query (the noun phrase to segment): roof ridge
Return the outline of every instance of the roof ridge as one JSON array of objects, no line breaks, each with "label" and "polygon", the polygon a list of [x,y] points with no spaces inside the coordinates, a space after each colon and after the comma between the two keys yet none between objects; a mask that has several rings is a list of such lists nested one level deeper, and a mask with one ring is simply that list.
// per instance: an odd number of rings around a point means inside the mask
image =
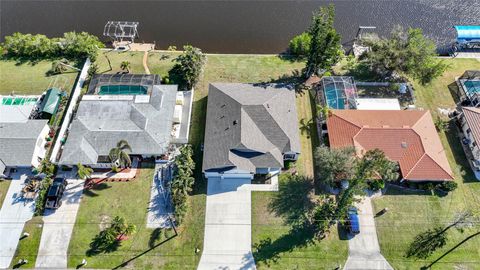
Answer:
[{"label": "roof ridge", "polygon": [[412,168],[404,178],[407,178],[414,170],[422,160],[426,157],[430,158],[444,173],[448,175],[453,179],[454,179],[454,176],[450,173],[445,170],[432,156],[425,152],[419,159],[415,165]]},{"label": "roof ridge", "polygon": [[426,110],[422,111],[418,110],[418,112],[422,112],[423,113],[421,117],[417,119],[417,121],[411,126],[411,130],[412,129],[416,132],[415,128],[420,121],[421,120],[428,115],[431,115],[430,110]]},{"label": "roof ridge", "polygon": [[355,126],[361,129],[364,127],[362,126],[361,126],[339,115],[335,112],[333,112],[333,113],[330,117],[336,116],[338,118]]}]

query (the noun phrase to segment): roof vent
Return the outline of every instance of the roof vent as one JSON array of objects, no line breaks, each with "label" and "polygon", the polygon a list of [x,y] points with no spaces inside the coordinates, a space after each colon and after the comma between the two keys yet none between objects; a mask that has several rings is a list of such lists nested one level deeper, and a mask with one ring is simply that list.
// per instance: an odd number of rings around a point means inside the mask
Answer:
[{"label": "roof vent", "polygon": [[239,121],[235,120],[233,121],[233,125],[235,125],[239,123],[237,122]]},{"label": "roof vent", "polygon": [[266,106],[267,104],[267,108],[270,108],[269,104],[267,102]]},{"label": "roof vent", "polygon": [[407,148],[407,146],[408,146],[406,142],[402,142],[401,145],[402,148]]},{"label": "roof vent", "polygon": [[222,106],[221,104],[221,108],[225,107],[226,105],[227,104],[223,104]]}]

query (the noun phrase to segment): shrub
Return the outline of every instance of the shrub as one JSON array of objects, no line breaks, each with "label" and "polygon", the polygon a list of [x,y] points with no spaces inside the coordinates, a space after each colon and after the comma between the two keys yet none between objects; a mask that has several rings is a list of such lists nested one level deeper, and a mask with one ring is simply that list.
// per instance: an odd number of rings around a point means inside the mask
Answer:
[{"label": "shrub", "polygon": [[93,63],[93,65],[92,63],[88,70],[88,75],[90,78],[94,76],[97,72],[98,74],[99,66],[97,64]]},{"label": "shrub", "polygon": [[441,190],[442,190],[446,192],[454,191],[458,186],[458,184],[456,182],[452,181],[446,181],[442,183],[438,186]]},{"label": "shrub", "polygon": [[37,216],[43,214],[46,200],[46,196],[47,192],[53,181],[50,177],[46,177],[41,181],[40,186],[38,193],[38,195],[35,202],[35,210],[34,214]]},{"label": "shrub", "polygon": [[448,120],[445,120],[439,117],[437,117],[434,123],[437,130],[438,131],[444,131],[448,130],[449,122]]},{"label": "shrub", "polygon": [[289,43],[289,52],[295,56],[304,57],[308,55],[310,50],[311,40],[311,35],[307,32],[305,32],[301,34],[294,37]]},{"label": "shrub", "polygon": [[375,181],[370,181],[368,184],[371,190],[372,189],[374,191],[380,190],[384,188],[385,186],[385,182],[382,180],[373,180]]},{"label": "shrub", "polygon": [[171,45],[166,49],[169,51],[177,51],[177,47],[175,45]]}]

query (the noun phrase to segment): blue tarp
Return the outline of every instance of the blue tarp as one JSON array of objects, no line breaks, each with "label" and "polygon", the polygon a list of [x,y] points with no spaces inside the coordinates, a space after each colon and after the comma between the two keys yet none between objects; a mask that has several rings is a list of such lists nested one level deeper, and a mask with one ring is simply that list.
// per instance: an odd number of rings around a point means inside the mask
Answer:
[{"label": "blue tarp", "polygon": [[480,25],[476,26],[454,26],[457,32],[457,40],[459,43],[480,42]]}]

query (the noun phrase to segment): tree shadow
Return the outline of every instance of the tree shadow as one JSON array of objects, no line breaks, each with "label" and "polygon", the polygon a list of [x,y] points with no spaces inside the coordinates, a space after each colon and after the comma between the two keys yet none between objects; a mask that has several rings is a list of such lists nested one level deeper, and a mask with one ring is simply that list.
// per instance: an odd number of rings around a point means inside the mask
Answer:
[{"label": "tree shadow", "polygon": [[152,248],[154,247],[156,242],[161,239],[161,234],[162,232],[161,228],[157,228],[153,230],[150,236],[148,244],[150,248]]},{"label": "tree shadow", "polygon": [[439,226],[432,229],[419,233],[410,244],[406,252],[405,257],[409,258],[413,257],[421,259],[424,259],[430,256],[433,252],[442,247],[446,244],[447,238],[446,232],[448,228],[444,228]]},{"label": "tree shadow", "polygon": [[95,236],[90,244],[90,248],[86,251],[86,255],[90,257],[90,256],[94,256],[97,255],[101,253],[108,253],[116,251],[121,245],[121,241],[116,239],[112,239],[108,236],[108,232],[107,230],[103,230]]},{"label": "tree shadow", "polygon": [[314,236],[315,234],[313,228],[306,226],[295,227],[286,234],[283,235],[279,238],[273,241],[270,237],[259,241],[261,242],[253,244],[253,256],[258,264],[260,262],[267,264],[265,265],[270,266],[270,263],[275,263],[280,258],[282,253],[289,252],[293,251],[296,248],[305,247],[309,245],[314,243]]},{"label": "tree shadow", "polygon": [[310,195],[313,190],[313,180],[305,176],[298,176],[292,176],[287,180],[281,182],[279,191],[277,192],[268,206],[269,211],[280,217],[284,218],[286,224],[296,226],[298,225],[303,226],[305,223],[307,213],[310,213],[313,209],[315,205],[310,197]]},{"label": "tree shadow", "polygon": [[290,74],[284,74],[279,77],[275,79],[271,79],[270,81],[255,83],[252,85],[259,87],[268,88],[266,87],[282,88],[286,88],[290,90],[294,90],[298,94],[304,94],[306,89],[303,84],[305,81],[302,71],[296,69]]},{"label": "tree shadow", "polygon": [[83,192],[86,196],[93,197],[99,196],[99,194],[94,191],[99,191],[111,188],[111,186],[106,183],[102,182],[102,183],[95,184],[89,187],[90,188],[85,188]]}]

